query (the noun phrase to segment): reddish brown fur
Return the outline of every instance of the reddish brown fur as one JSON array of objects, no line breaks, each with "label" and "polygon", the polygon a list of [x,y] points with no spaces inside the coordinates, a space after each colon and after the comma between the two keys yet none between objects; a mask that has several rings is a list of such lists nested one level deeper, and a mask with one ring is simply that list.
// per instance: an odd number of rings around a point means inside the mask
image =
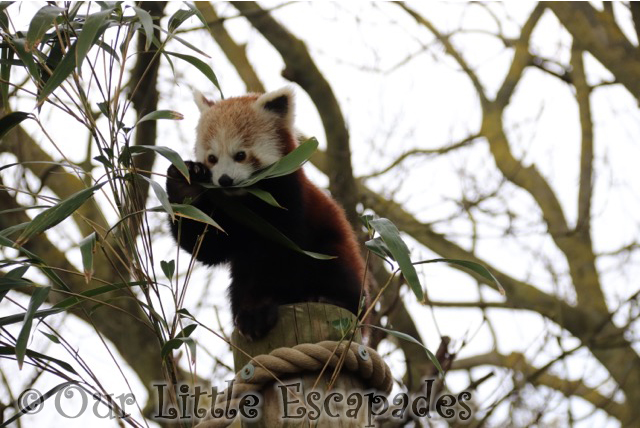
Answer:
[{"label": "reddish brown fur", "polygon": [[[305,250],[336,256],[333,260],[318,260],[291,250],[262,236],[259,231],[225,210],[225,193],[214,190],[205,191],[196,182],[211,181],[212,173],[203,163],[189,162],[192,182],[188,183],[173,166],[168,170],[167,190],[171,203],[182,203],[185,196],[201,193],[192,203],[213,218],[227,233],[209,230],[205,235],[196,258],[207,264],[230,263],[232,281],[229,290],[234,321],[240,331],[248,337],[257,338],[262,336],[276,323],[277,305],[307,301],[323,301],[333,303],[357,313],[361,295],[365,268],[354,233],[341,207],[330,197],[310,182],[301,169],[290,175],[260,181],[257,185],[273,195],[286,210],[271,206],[248,194],[230,197],[229,202],[240,202],[272,225]],[[223,101],[204,111],[198,131],[199,144],[219,137],[221,127],[230,127],[248,144],[255,144],[254,134],[261,134],[260,144],[278,144],[280,158],[293,150],[296,143],[291,127],[290,104],[283,104],[281,98],[277,98],[272,111],[267,106],[263,112],[252,107],[260,96],[250,95]],[[201,223],[182,219],[182,226],[172,222],[172,232],[184,249],[193,253],[205,228]],[[260,163],[249,151],[245,162],[252,164]]]}]

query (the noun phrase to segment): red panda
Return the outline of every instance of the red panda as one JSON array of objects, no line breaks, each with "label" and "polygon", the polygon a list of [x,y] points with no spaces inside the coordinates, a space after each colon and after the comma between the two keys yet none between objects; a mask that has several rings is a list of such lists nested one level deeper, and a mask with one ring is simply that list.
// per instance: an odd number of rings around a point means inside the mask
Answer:
[{"label": "red panda", "polygon": [[[181,247],[191,253],[197,250],[195,257],[206,265],[229,264],[232,280],[228,290],[234,323],[241,334],[253,340],[263,337],[277,322],[277,305],[313,301],[332,303],[357,313],[361,296],[367,294],[362,288],[365,268],[354,233],[341,207],[307,178],[302,169],[285,176],[261,180],[257,185],[269,192],[284,209],[272,206],[239,188],[233,189],[233,185],[244,181],[257,171],[277,161],[297,147],[293,124],[294,97],[289,87],[265,94],[254,94],[212,102],[199,93],[194,94],[201,113],[197,129],[194,161],[187,161],[191,185],[173,165],[168,168],[166,188],[171,203],[182,203],[186,200],[210,216],[224,229],[226,233],[209,227],[198,249],[199,239],[205,228],[202,223],[187,219],[171,222],[172,233]],[[303,249],[334,256],[332,260],[318,260],[292,250],[261,236],[218,208],[211,193],[220,189],[206,189],[197,183],[211,183],[224,189],[224,193],[238,200],[271,224]]]}]

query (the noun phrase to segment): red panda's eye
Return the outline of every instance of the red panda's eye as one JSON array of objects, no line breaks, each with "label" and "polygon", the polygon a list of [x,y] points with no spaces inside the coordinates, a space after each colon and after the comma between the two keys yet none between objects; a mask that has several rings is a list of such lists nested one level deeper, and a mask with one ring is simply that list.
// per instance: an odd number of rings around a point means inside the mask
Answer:
[{"label": "red panda's eye", "polygon": [[240,151],[235,154],[234,159],[237,162],[241,162],[245,160],[246,158],[246,154],[244,151]]},{"label": "red panda's eye", "polygon": [[211,154],[211,155],[208,156],[208,162],[212,164],[218,163],[217,162],[218,160],[216,156]]}]

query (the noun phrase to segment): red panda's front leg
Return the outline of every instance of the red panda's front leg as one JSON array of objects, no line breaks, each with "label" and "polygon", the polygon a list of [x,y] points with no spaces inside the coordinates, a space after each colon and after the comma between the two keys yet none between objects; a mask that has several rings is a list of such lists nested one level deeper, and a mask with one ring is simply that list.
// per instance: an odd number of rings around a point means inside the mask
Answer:
[{"label": "red panda's front leg", "polygon": [[[222,263],[228,261],[234,250],[234,242],[224,233],[211,227],[206,228],[205,223],[183,218],[170,221],[172,234],[181,247],[192,254],[197,250],[196,259],[209,265]],[[216,212],[216,208],[206,196],[207,189],[197,183],[211,183],[211,172],[204,164],[197,162],[185,161],[190,174],[190,183],[175,166],[171,165],[167,172],[166,190],[171,203],[178,204],[189,203],[213,218],[220,223],[220,214]],[[200,238],[202,241],[199,245]]]}]

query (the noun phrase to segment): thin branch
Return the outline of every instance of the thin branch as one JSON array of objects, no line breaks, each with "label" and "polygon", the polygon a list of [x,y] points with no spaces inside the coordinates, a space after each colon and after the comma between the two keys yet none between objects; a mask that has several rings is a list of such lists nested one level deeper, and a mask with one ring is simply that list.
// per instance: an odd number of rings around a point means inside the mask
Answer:
[{"label": "thin branch", "polygon": [[[545,2],[545,6],[551,9],[561,22],[571,34],[577,46],[582,49],[589,52],[611,72],[621,84],[623,84],[636,99],[640,100],[640,51],[628,40],[611,15],[606,12],[597,11],[589,2]],[[636,11],[635,21],[638,15]]]},{"label": "thin branch", "polygon": [[501,87],[498,91],[495,101],[499,110],[505,107],[509,102],[525,68],[532,63],[532,58],[529,52],[529,40],[533,31],[542,15],[545,9],[544,4],[538,3],[523,26],[519,39],[514,44],[515,50],[511,65]]},{"label": "thin branch", "polygon": [[[602,395],[597,389],[589,387],[580,380],[567,380],[549,373],[550,363],[541,368],[536,368],[528,362],[524,354],[514,352],[508,355],[504,355],[497,352],[491,352],[453,361],[451,370],[468,370],[482,366],[492,366],[506,368],[521,373],[528,381],[537,386],[545,386],[553,389],[568,397],[573,396],[579,397],[587,401],[597,408],[602,409],[612,416],[622,421],[626,420],[629,415],[628,407],[616,402],[610,397]],[[557,362],[563,358],[557,358],[552,362]]]},{"label": "thin branch", "polygon": [[208,25],[208,31],[214,39],[238,73],[245,85],[247,92],[265,92],[265,89],[253,67],[250,63],[246,54],[246,46],[237,44],[229,34],[224,26],[225,19],[219,18],[212,3],[205,1],[196,1],[195,5],[202,14]]},{"label": "thin branch", "polygon": [[442,155],[469,145],[481,136],[478,133],[467,137],[460,141],[441,148],[433,149],[414,149],[407,151],[401,155],[389,165],[385,168],[367,175],[359,177],[359,179],[364,180],[382,175],[388,172],[410,157],[417,155]]},{"label": "thin branch", "polygon": [[583,59],[584,52],[580,49],[574,46],[572,49],[571,61],[572,71],[572,78],[576,93],[576,99],[579,110],[581,134],[580,177],[579,181],[578,212],[576,230],[583,235],[586,239],[590,239],[591,210],[593,187],[593,164],[594,150],[593,125],[591,113],[590,90],[586,80]]},{"label": "thin branch", "polygon": [[406,11],[410,16],[414,18],[416,22],[426,28],[441,42],[445,49],[446,53],[450,55],[458,64],[471,81],[480,99],[481,105],[485,105],[489,103],[484,87],[475,73],[460,53],[453,45],[450,40],[450,35],[444,35],[428,20],[417,12],[409,7],[403,2],[393,2]]}]

